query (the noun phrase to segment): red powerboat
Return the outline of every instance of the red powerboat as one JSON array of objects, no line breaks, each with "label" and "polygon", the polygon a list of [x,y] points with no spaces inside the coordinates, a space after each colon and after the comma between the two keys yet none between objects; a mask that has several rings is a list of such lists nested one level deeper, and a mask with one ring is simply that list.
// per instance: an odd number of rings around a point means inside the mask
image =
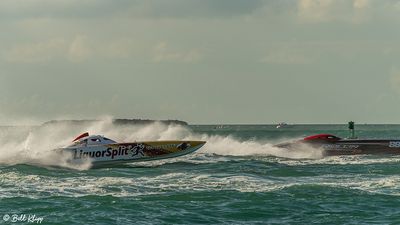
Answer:
[{"label": "red powerboat", "polygon": [[319,134],[317,135],[309,136],[303,139],[297,141],[284,143],[276,145],[275,146],[280,148],[284,148],[290,150],[295,150],[305,146],[310,146],[308,147],[322,149],[324,156],[343,155],[371,154],[400,154],[400,139],[345,139],[329,134]]}]

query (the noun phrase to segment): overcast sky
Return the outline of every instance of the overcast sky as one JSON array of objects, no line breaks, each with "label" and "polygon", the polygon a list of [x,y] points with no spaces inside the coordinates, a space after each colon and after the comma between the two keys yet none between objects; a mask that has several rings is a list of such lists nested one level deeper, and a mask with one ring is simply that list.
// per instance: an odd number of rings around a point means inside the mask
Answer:
[{"label": "overcast sky", "polygon": [[386,0],[162,0],[0,0],[0,123],[5,124],[15,121],[97,118],[106,115],[119,118],[181,119],[193,123],[274,123],[284,121],[291,123],[342,123],[352,120],[364,123],[400,123],[400,1]]}]

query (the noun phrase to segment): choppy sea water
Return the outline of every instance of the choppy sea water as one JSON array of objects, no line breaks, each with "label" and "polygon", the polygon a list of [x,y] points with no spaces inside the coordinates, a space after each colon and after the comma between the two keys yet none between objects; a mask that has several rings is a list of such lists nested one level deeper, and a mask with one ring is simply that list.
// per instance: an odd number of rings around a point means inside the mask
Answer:
[{"label": "choppy sea water", "polygon": [[[400,224],[400,156],[375,156],[371,155],[330,157],[322,158],[318,152],[305,149],[294,155],[273,147],[273,144],[317,133],[330,133],[344,137],[348,135],[345,125],[299,125],[278,129],[271,125],[254,125],[194,126],[186,127],[155,124],[144,126],[115,127],[105,122],[91,127],[53,126],[42,128],[6,127],[0,128],[0,224],[30,224],[26,221],[11,222],[13,215],[32,215],[43,218],[42,224],[310,224]],[[67,143],[82,130],[105,135],[118,141],[184,139],[199,139],[207,141],[206,145],[196,153],[179,158],[160,161],[131,164],[118,167],[97,169],[66,167],[53,167],[59,162],[47,154],[47,150]],[[400,138],[400,125],[357,125],[358,136],[373,138],[389,137]]]}]

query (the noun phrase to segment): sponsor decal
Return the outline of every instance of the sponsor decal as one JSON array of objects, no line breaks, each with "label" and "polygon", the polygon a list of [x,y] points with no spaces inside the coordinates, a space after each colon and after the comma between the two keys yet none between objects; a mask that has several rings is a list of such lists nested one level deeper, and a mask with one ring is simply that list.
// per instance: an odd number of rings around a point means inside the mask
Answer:
[{"label": "sponsor decal", "polygon": [[157,150],[164,149],[177,148],[177,144],[165,144],[161,145],[157,145],[153,146],[150,145],[146,146],[146,150]]},{"label": "sponsor decal", "polygon": [[146,156],[154,156],[167,154],[171,151],[167,149],[172,149],[185,150],[191,147],[190,143],[185,142],[178,144],[169,144],[155,145],[153,146],[140,143],[125,145],[120,145],[112,146],[112,145],[105,149],[98,150],[84,151],[84,149],[75,149],[73,153],[73,159],[92,158],[109,158],[113,159],[119,157],[129,156],[133,158],[138,158]]},{"label": "sponsor decal", "polygon": [[108,147],[107,149],[94,151],[83,151],[82,149],[78,150],[74,150],[74,159],[91,158],[99,158],[108,157],[112,159],[113,159],[118,156],[122,156],[129,155],[129,153],[131,153],[131,157],[140,156],[144,156],[144,152],[143,151],[145,147],[143,144],[136,144],[132,145],[121,145],[113,147]]},{"label": "sponsor decal", "polygon": [[145,148],[146,151],[150,150],[157,151],[165,151],[169,149],[173,149],[184,150],[192,146],[191,145],[191,144],[187,142],[182,142],[184,143],[176,144],[167,144],[157,145],[151,146],[153,145],[147,145]]},{"label": "sponsor decal", "polygon": [[392,148],[400,148],[400,141],[390,141],[389,143],[389,147]]},{"label": "sponsor decal", "polygon": [[141,157],[145,155],[144,154],[143,150],[145,149],[145,145],[141,143],[140,144],[136,144],[131,150],[131,155],[132,153],[131,157],[134,157],[140,155]]},{"label": "sponsor decal", "polygon": [[342,150],[349,149],[356,149],[360,146],[358,145],[348,145],[342,144],[344,145],[340,144],[326,144],[322,145],[322,148],[325,149],[344,149]]}]

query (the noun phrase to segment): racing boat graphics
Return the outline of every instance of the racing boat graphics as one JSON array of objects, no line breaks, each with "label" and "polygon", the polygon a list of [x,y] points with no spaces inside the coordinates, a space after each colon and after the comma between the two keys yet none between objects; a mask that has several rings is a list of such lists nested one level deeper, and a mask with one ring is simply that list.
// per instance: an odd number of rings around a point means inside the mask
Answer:
[{"label": "racing boat graphics", "polygon": [[156,141],[142,142],[122,143],[118,143],[106,137],[98,135],[89,135],[88,133],[84,133],[73,140],[72,144],[66,147],[55,150],[67,156],[71,163],[79,163],[89,161],[94,165],[134,162],[165,159],[182,156],[193,152],[202,147],[206,143],[203,141]]},{"label": "racing boat graphics", "polygon": [[283,148],[290,150],[295,150],[304,145],[314,148],[323,149],[323,156],[344,155],[371,154],[400,154],[400,139],[343,139],[333,135],[329,134],[319,134],[304,138],[304,139],[292,142],[282,143],[274,146],[276,147]]}]

